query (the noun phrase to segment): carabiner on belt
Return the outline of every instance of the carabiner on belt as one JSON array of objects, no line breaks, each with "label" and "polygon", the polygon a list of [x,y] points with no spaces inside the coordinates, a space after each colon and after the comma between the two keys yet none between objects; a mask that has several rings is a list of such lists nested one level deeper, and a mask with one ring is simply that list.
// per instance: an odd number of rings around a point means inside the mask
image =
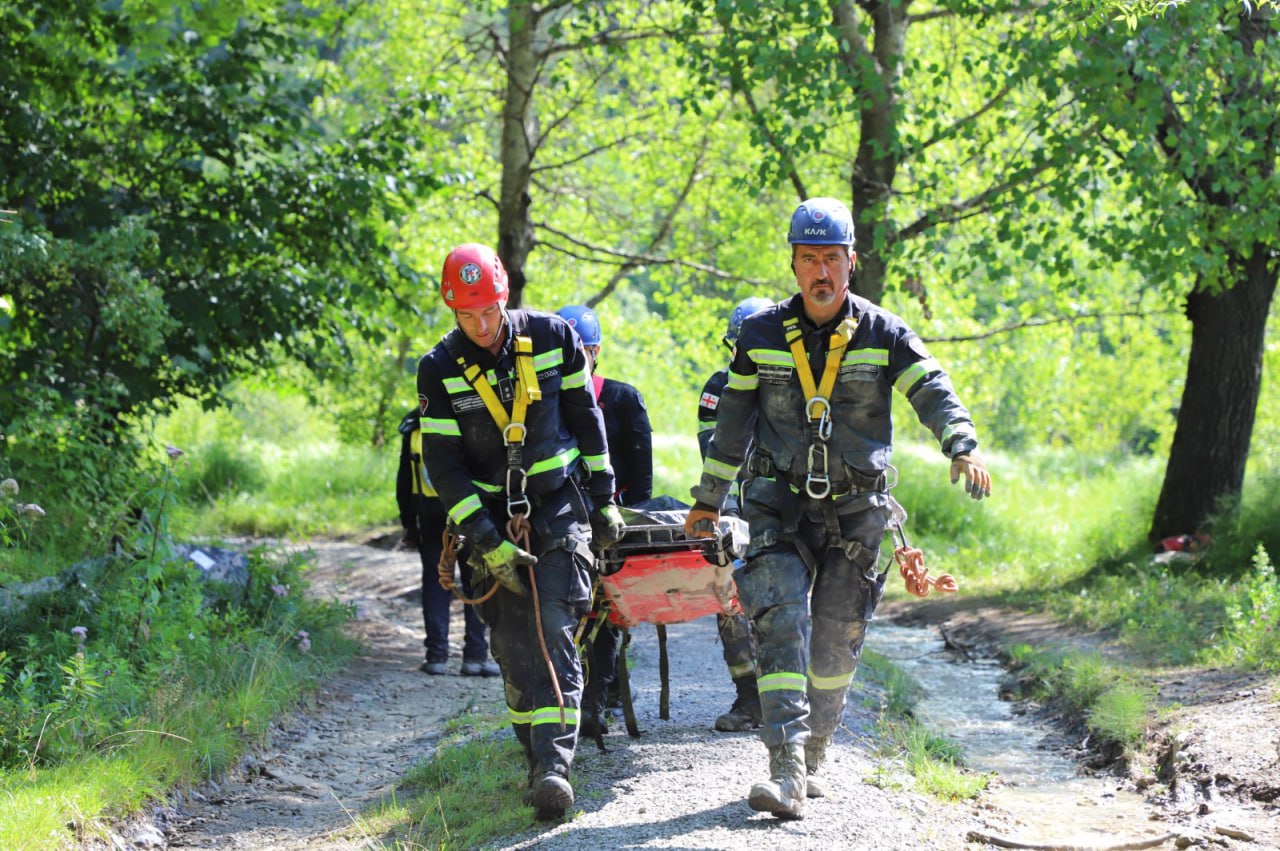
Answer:
[{"label": "carabiner on belt", "polygon": [[807,495],[815,499],[824,499],[831,494],[831,486],[828,471],[828,457],[826,444],[810,444],[808,458],[808,474],[805,481],[805,490]]},{"label": "carabiner on belt", "polygon": [[[525,493],[525,487],[527,480],[527,472],[521,468],[514,469],[508,468],[506,477],[507,511],[509,518],[513,518],[518,514],[527,516],[531,510],[531,505]],[[512,489],[512,476],[513,472],[519,474],[519,489]]]}]

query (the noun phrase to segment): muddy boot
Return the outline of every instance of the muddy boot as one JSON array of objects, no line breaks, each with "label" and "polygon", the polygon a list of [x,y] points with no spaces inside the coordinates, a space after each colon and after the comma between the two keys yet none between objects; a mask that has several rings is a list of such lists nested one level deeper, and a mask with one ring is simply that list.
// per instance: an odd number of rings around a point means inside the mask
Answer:
[{"label": "muddy boot", "polygon": [[810,798],[826,797],[827,792],[825,783],[818,774],[826,758],[827,749],[830,743],[830,738],[810,736],[804,747],[806,772],[806,796]]},{"label": "muddy boot", "polygon": [[781,819],[801,819],[806,790],[805,747],[797,742],[769,747],[771,776],[770,780],[752,785],[748,800],[749,805],[754,811],[771,813]]},{"label": "muddy boot", "polygon": [[762,713],[758,689],[754,677],[747,676],[734,679],[734,683],[737,690],[737,696],[730,710],[716,718],[714,730],[724,732],[744,732],[760,727],[762,723]]},{"label": "muddy boot", "polygon": [[528,804],[534,808],[536,820],[549,821],[562,819],[568,807],[572,806],[574,799],[573,789],[566,778],[552,771],[547,771],[538,776],[531,785],[528,795]]}]

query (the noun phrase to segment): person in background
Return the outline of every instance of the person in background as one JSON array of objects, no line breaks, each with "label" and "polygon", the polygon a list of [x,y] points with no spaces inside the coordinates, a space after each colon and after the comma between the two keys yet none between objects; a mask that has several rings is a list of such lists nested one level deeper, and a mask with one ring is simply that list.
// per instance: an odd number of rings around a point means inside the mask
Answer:
[{"label": "person in background", "polygon": [[[402,532],[401,546],[418,550],[422,561],[422,606],[425,629],[425,658],[419,670],[431,675],[446,675],[449,652],[448,636],[453,594],[438,583],[438,569],[448,517],[426,473],[422,450],[419,409],[415,407],[405,415],[400,424],[401,450],[396,485],[396,496]],[[498,667],[490,658],[485,626],[474,606],[464,605],[463,658],[460,675],[493,677],[501,675]],[[461,563],[462,590],[469,597],[471,568]]]},{"label": "person in background", "polygon": [[[713,729],[723,732],[742,732],[760,727],[762,720],[753,638],[750,621],[744,613],[734,615],[717,615],[717,622],[724,658],[737,694],[731,708],[715,720]],[[709,377],[701,392],[698,410],[698,435],[700,451],[704,460],[715,428],[720,398],[728,380],[729,369],[728,364]],[[745,318],[773,304],[763,297],[750,297],[739,303],[731,313],[723,342],[732,351]],[[726,501],[723,513],[729,516],[740,516],[738,487],[743,477],[741,473]]]},{"label": "person in background", "polygon": [[[583,345],[592,375],[592,382],[597,400],[603,414],[610,458],[615,474],[615,497],[620,505],[633,506],[651,499],[653,475],[652,448],[652,430],[642,395],[634,385],[600,376],[597,370],[603,341],[602,329],[597,315],[585,305],[570,305],[557,312],[577,333]],[[589,672],[582,701],[581,734],[593,737],[607,732],[606,705],[617,698],[617,668],[622,638],[620,628],[606,621],[592,627],[594,633],[588,662]]]}]

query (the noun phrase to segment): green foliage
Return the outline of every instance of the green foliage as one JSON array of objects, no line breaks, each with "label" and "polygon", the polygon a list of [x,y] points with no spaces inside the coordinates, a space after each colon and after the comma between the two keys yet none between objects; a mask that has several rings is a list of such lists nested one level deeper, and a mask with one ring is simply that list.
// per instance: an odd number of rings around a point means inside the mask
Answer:
[{"label": "green foliage", "polygon": [[1252,561],[1252,570],[1240,584],[1238,597],[1227,606],[1226,623],[1216,655],[1226,663],[1249,668],[1280,669],[1280,630],[1276,627],[1280,619],[1280,583],[1266,549],[1260,543]]},{"label": "green foliage", "polygon": [[[144,717],[166,717],[170,698],[186,700],[207,687],[215,692],[232,677],[228,670],[245,657],[228,649],[240,643],[290,645],[294,652],[307,653],[311,633],[319,637],[346,617],[343,609],[303,598],[302,559],[273,560],[261,549],[250,556],[248,582],[242,587],[206,583],[191,563],[172,557],[166,531],[175,482],[170,465],[154,487],[134,499],[135,517],[121,539],[121,555],[79,567],[74,579],[49,592],[23,601],[0,624],[0,768],[50,766],[76,759],[119,733],[135,728]],[[236,719],[241,729],[265,730],[271,715]],[[202,759],[211,772],[225,766],[225,760],[207,755]]]},{"label": "green foliage", "polygon": [[494,727],[497,715],[480,714],[454,719],[454,740],[443,744],[431,759],[413,767],[403,776],[394,799],[359,819],[361,833],[381,832],[388,848],[429,849],[489,847],[498,838],[514,834],[533,825],[531,810],[520,801],[526,782],[523,752],[508,730],[477,733],[477,728]]},{"label": "green foliage", "polygon": [[1151,715],[1151,689],[1135,679],[1133,674],[1095,653],[1086,653],[1064,649],[1034,649],[1027,645],[1019,645],[1009,649],[1011,663],[1024,688],[1030,687],[1037,698],[1062,702],[1068,714],[1084,716],[1086,726],[1102,746],[1112,745],[1130,749],[1141,742]]}]

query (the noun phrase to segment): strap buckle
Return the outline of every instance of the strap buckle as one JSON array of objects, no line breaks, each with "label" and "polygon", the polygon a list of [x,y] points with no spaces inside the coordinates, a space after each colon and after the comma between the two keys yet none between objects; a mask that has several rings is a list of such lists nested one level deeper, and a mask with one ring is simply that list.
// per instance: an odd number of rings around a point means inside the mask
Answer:
[{"label": "strap buckle", "polygon": [[[815,395],[807,400],[805,409],[806,415],[812,423],[816,418],[815,432],[818,438],[823,441],[829,440],[833,429],[833,424],[830,414],[831,407],[830,402],[827,398],[820,395]],[[815,407],[821,405],[821,413],[816,417],[814,416]]]},{"label": "strap buckle", "polygon": [[[511,422],[503,428],[502,433],[503,440],[505,445],[519,444],[523,443],[527,431],[523,422]],[[518,439],[512,439],[511,434],[513,430],[519,430],[520,434]]]}]

